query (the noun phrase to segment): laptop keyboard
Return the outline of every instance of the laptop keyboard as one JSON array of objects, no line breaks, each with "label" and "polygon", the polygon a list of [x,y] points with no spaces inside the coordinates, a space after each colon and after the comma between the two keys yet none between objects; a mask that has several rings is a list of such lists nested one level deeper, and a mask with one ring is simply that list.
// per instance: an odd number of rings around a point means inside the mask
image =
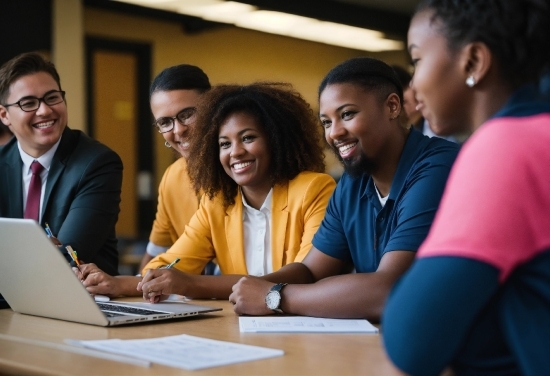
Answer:
[{"label": "laptop keyboard", "polygon": [[124,314],[145,315],[150,315],[167,314],[166,312],[149,310],[126,306],[109,304],[101,303],[96,303],[107,317],[124,316]]}]

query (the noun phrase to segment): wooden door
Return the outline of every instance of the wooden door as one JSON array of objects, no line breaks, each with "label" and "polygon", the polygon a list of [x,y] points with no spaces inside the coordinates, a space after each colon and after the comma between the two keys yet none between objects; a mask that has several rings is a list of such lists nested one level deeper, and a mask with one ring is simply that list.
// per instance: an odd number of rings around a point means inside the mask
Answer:
[{"label": "wooden door", "polygon": [[153,149],[151,119],[148,100],[148,89],[150,77],[150,47],[146,45],[95,39],[87,39],[88,102],[89,134],[94,138],[110,147],[118,153],[124,164],[121,209],[116,229],[118,237],[134,239],[148,237],[154,215],[155,192],[153,178]]}]

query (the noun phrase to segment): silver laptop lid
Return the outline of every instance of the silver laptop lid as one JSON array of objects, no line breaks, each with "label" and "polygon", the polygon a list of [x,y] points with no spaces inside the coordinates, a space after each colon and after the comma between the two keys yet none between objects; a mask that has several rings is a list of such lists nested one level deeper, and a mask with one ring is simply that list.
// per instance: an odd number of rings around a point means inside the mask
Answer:
[{"label": "silver laptop lid", "polygon": [[59,250],[51,242],[44,231],[34,220],[22,219],[0,218],[0,291],[15,312],[104,326],[108,325],[108,320],[101,312],[94,301],[74,274],[70,266]]},{"label": "silver laptop lid", "polygon": [[0,291],[15,312],[64,320],[103,326],[185,317],[203,313],[222,310],[219,308],[177,303],[150,304],[146,303],[119,303],[119,304],[148,310],[163,311],[158,314],[137,317],[133,315],[127,316],[105,317],[94,300],[74,274],[70,266],[59,250],[48,239],[45,232],[34,220],[22,219],[0,218]]}]

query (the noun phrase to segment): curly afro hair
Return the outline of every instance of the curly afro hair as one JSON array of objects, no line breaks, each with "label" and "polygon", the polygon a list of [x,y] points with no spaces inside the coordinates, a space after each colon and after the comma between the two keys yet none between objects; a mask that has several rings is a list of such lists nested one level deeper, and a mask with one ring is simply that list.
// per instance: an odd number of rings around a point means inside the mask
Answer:
[{"label": "curly afro hair", "polygon": [[210,199],[221,193],[225,207],[234,204],[238,186],[226,173],[219,159],[219,130],[229,116],[235,113],[243,112],[253,116],[263,128],[267,136],[270,147],[271,164],[270,169],[270,178],[272,185],[286,183],[304,171],[325,172],[324,157],[318,120],[310,106],[290,84],[273,82],[258,82],[248,85],[223,85],[215,86],[208,92],[204,94],[198,107],[197,120],[190,133],[189,140],[190,144],[188,166],[189,175],[196,191],[203,191]]}]

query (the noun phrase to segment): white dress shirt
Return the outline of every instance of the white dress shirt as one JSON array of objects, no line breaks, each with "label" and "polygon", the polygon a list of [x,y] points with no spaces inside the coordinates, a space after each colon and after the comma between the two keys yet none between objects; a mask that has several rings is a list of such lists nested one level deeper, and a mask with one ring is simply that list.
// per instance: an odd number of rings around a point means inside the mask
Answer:
[{"label": "white dress shirt", "polygon": [[149,241],[146,247],[146,252],[151,256],[155,257],[167,251],[170,247],[168,247],[160,246],[150,241]]},{"label": "white dress shirt", "polygon": [[272,197],[273,189],[271,189],[259,210],[248,205],[244,196],[242,194],[243,210],[243,225],[244,247],[245,258],[247,270],[249,275],[260,276],[273,272],[271,241],[271,215]]}]

